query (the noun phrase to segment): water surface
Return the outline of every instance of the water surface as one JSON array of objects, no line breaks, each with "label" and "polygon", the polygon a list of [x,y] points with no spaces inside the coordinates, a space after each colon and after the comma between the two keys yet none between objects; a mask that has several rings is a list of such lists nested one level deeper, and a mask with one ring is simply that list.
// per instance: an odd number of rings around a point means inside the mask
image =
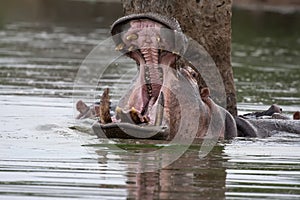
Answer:
[{"label": "water surface", "polygon": [[[97,44],[108,36],[108,25],[121,14],[121,7],[115,4],[80,1],[31,1],[32,6],[22,7],[32,12],[19,13],[17,8],[24,5],[19,1],[1,2],[0,51],[0,100],[1,104],[0,161],[0,199],[184,199],[300,199],[300,136],[278,132],[274,137],[263,139],[245,139],[239,138],[227,143],[220,142],[205,158],[198,158],[200,144],[194,144],[174,163],[158,171],[142,173],[137,173],[145,163],[150,170],[158,162],[157,158],[147,157],[140,158],[125,152],[143,153],[157,150],[167,145],[157,141],[101,140],[92,135],[88,134],[88,130],[77,131],[67,128],[78,123],[74,120],[73,97],[73,83],[82,61]],[[238,95],[240,113],[265,109],[272,103],[280,103],[287,115],[299,109],[300,101],[299,42],[300,44],[299,30],[296,25],[300,18],[299,14],[284,15],[275,13],[258,13],[246,11],[234,10],[233,23],[233,64]],[[133,68],[128,60],[129,64],[116,72],[114,67],[107,70],[100,86],[112,88],[112,102],[117,102],[121,92],[127,87],[131,80],[118,78],[125,72]],[[83,86],[75,91],[76,95],[94,93]],[[165,158],[172,156],[170,151],[162,155]],[[75,12],[84,7],[85,13]],[[116,12],[107,12],[112,6]],[[72,5],[73,12],[66,11]],[[9,14],[2,10],[10,10]],[[113,148],[117,145],[119,149]]]}]

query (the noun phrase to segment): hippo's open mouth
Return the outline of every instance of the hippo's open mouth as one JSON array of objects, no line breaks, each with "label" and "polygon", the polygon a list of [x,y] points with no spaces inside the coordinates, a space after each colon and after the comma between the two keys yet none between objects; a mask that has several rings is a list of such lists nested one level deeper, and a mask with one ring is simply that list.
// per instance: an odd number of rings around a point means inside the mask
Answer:
[{"label": "hippo's open mouth", "polygon": [[128,130],[132,133],[140,130],[148,136],[154,136],[148,132],[166,133],[167,129],[167,124],[163,122],[164,116],[164,108],[166,103],[165,98],[165,90],[164,86],[165,76],[170,70],[170,68],[175,69],[175,63],[178,56],[174,49],[175,45],[175,38],[173,32],[174,30],[163,21],[159,21],[156,16],[148,16],[143,15],[130,18],[122,18],[113,24],[112,29],[112,34],[116,43],[116,50],[123,52],[129,57],[136,61],[138,68],[138,75],[132,88],[116,109],[115,116],[109,117],[108,96],[108,91],[103,93],[100,109],[100,120],[102,128],[107,134],[108,130],[114,129],[115,134],[118,127]]},{"label": "hippo's open mouth", "polygon": [[[137,20],[129,21],[130,27],[120,35],[120,42],[117,46],[116,49],[120,51],[126,51],[126,55],[135,60],[138,66],[138,75],[136,79],[127,103],[123,108],[118,107],[116,110],[116,119],[125,122],[137,124],[148,123],[154,125],[161,125],[162,121],[161,116],[163,112],[162,109],[164,106],[164,95],[163,91],[164,79],[164,75],[167,73],[168,67],[174,68],[177,55],[165,50],[166,46],[171,44],[170,38],[163,37],[161,33],[164,26],[157,22],[152,21],[148,19],[141,19]],[[122,26],[128,27],[128,24]]]},{"label": "hippo's open mouth", "polygon": [[136,61],[138,68],[138,74],[132,87],[121,101],[116,109],[115,116],[109,117],[109,107],[104,105],[108,94],[103,94],[100,110],[100,121],[103,129],[111,127],[111,122],[120,125],[123,123],[129,124],[133,127],[145,129],[151,127],[151,131],[155,127],[164,127],[161,129],[165,134],[168,123],[164,121],[165,108],[169,102],[164,99],[168,92],[165,86],[166,75],[171,71],[176,72],[176,68],[175,64],[179,51],[176,47],[178,38],[174,32],[178,32],[182,33],[178,22],[174,19],[168,18],[164,18],[164,16],[146,13],[128,16],[121,18],[114,23],[111,30],[117,51],[121,51],[129,57]]},{"label": "hippo's open mouth", "polygon": [[[154,134],[158,134],[158,138],[166,137],[169,129],[169,124],[168,119],[170,118],[168,109],[170,101],[170,93],[166,82],[172,72],[175,78],[178,71],[176,66],[176,62],[182,49],[182,45],[186,39],[182,32],[178,22],[175,19],[152,13],[145,13],[126,16],[117,20],[112,26],[111,31],[115,45],[116,50],[135,60],[138,70],[138,74],[132,86],[126,94],[121,99],[115,111],[115,115],[111,117],[110,114],[109,89],[105,90],[101,99],[100,106],[96,109],[96,114],[99,118],[99,122],[93,128],[96,133],[103,132],[109,137],[127,138],[132,136],[134,138],[153,138]],[[126,131],[127,136],[123,135]]]}]

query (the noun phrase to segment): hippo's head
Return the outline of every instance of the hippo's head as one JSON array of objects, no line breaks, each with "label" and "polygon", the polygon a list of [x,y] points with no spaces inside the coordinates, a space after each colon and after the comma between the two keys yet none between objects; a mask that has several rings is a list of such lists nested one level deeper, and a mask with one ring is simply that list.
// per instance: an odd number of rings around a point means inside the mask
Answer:
[{"label": "hippo's head", "polygon": [[[109,137],[124,137],[124,132],[138,138],[173,138],[178,131],[196,132],[198,136],[203,136],[206,132],[210,120],[212,104],[208,97],[210,91],[206,88],[199,92],[199,88],[195,79],[196,73],[192,67],[185,67],[178,65],[178,60],[184,52],[186,48],[187,40],[181,29],[179,24],[176,19],[153,13],[145,13],[126,16],[117,20],[112,26],[111,31],[116,47],[116,51],[120,51],[137,62],[138,73],[131,87],[120,101],[114,116],[110,118],[108,89],[103,94],[99,110],[100,122],[93,127],[96,133],[103,132]],[[181,123],[183,118],[184,123]]]}]

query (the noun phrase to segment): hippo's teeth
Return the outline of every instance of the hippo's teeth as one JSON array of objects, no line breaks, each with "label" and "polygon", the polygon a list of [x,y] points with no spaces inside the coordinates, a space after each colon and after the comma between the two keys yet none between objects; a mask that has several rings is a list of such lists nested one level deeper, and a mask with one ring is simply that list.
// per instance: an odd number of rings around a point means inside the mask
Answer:
[{"label": "hippo's teeth", "polygon": [[107,123],[111,123],[112,121],[110,114],[110,101],[109,92],[109,88],[106,88],[103,93],[100,100],[100,114],[99,112],[100,116],[100,123],[106,124]]},{"label": "hippo's teeth", "polygon": [[132,121],[135,124],[147,123],[149,121],[145,121],[147,120],[145,116],[144,118],[139,111],[133,107],[132,107],[130,111],[129,110],[129,115]]},{"label": "hippo's teeth", "polygon": [[125,45],[124,43],[120,43],[120,44],[116,46],[115,50],[117,51],[124,50],[122,49],[126,46]]},{"label": "hippo's teeth", "polygon": [[131,34],[126,37],[126,40],[130,41],[135,40],[139,39],[138,38],[138,35],[134,33]]},{"label": "hippo's teeth", "polygon": [[122,110],[118,105],[115,110],[115,112],[120,114],[122,111]]},{"label": "hippo's teeth", "polygon": [[164,95],[162,91],[161,91],[158,101],[156,111],[155,121],[154,124],[156,126],[161,126],[162,124],[163,117],[164,107]]},{"label": "hippo's teeth", "polygon": [[159,44],[161,40],[160,36],[156,36],[156,39]]},{"label": "hippo's teeth", "polygon": [[179,53],[180,52],[176,51],[171,52],[176,55],[179,55]]},{"label": "hippo's teeth", "polygon": [[152,88],[151,84],[146,84],[147,88],[147,92],[150,98],[151,96],[152,98]]},{"label": "hippo's teeth", "polygon": [[139,123],[140,120],[139,113],[133,106],[129,112],[130,119],[136,124]]},{"label": "hippo's teeth", "polygon": [[135,47],[133,45],[129,47],[128,50],[129,51],[135,50],[134,49]]}]

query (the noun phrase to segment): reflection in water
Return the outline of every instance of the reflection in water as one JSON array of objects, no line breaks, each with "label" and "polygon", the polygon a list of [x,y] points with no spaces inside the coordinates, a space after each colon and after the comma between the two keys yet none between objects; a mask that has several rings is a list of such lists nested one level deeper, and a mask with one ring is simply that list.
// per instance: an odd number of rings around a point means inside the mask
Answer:
[{"label": "reflection in water", "polygon": [[[149,141],[147,143],[127,140],[126,145],[122,145],[124,151],[121,150],[117,151],[103,144],[100,150],[97,150],[100,144],[93,146],[100,157],[98,162],[102,165],[111,165],[112,168],[123,168],[120,170],[127,171],[127,180],[128,198],[133,199],[217,199],[224,199],[225,191],[225,180],[226,176],[224,164],[227,161],[222,158],[223,145],[217,145],[207,157],[200,159],[198,155],[201,145],[197,144],[192,145],[179,159],[167,167],[154,172],[135,173],[141,170],[145,162],[149,163],[156,162],[155,158],[149,157],[145,157],[141,158],[138,154],[159,149],[162,145],[147,145]],[[136,153],[136,155],[125,153],[129,150]],[[161,156],[165,157],[172,156],[168,152]],[[151,144],[158,143],[155,141],[150,141]],[[104,149],[105,146],[109,148]]]},{"label": "reflection in water", "polygon": [[[73,82],[81,62],[100,40],[105,39],[109,33],[108,26],[122,13],[120,4],[104,3],[97,1],[42,0],[0,1],[0,102],[1,106],[0,119],[1,123],[0,140],[0,199],[68,199],[72,198],[91,199],[225,199],[277,199],[300,199],[300,177],[299,136],[282,133],[271,138],[250,140],[236,139],[232,143],[218,144],[208,156],[203,159],[198,158],[199,145],[195,144],[178,160],[166,168],[154,172],[136,173],[146,164],[150,168],[153,157],[145,157],[139,161],[134,155],[129,155],[120,150],[112,149],[113,144],[134,153],[155,150],[163,146],[157,141],[151,141],[152,144],[145,144],[141,141],[121,140],[100,140],[92,135],[68,129],[74,122],[72,103]],[[239,98],[239,111],[246,112],[265,109],[273,102],[284,104],[283,109],[289,112],[299,110],[300,99],[299,72],[299,31],[297,25],[299,14],[288,15],[255,13],[235,10],[233,18],[233,63]],[[100,82],[100,87],[112,87],[112,104],[116,104],[123,90],[128,87],[129,79],[120,80],[119,76],[132,69],[131,63],[125,66],[119,66],[115,62],[106,72],[104,77]],[[80,94],[91,93],[85,88],[79,88],[76,92]]]}]

